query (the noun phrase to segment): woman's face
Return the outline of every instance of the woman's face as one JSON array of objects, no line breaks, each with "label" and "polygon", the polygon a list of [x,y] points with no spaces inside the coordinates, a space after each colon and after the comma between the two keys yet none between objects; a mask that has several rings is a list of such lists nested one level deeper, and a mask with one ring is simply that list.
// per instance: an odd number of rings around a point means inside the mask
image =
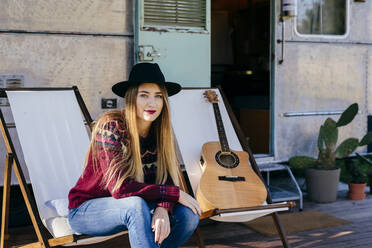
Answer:
[{"label": "woman's face", "polygon": [[144,83],[139,86],[137,95],[136,104],[136,110],[137,118],[141,120],[149,122],[153,122],[160,114],[162,110],[163,106],[163,95],[158,85],[154,83]]}]

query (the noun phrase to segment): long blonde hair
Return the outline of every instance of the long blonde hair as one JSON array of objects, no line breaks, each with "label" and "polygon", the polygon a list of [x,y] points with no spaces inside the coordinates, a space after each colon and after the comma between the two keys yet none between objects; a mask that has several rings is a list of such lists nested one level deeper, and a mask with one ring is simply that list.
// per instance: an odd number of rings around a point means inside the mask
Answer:
[{"label": "long blonde hair", "polygon": [[[122,152],[111,160],[108,171],[104,174],[104,184],[106,189],[112,180],[117,180],[112,191],[118,190],[126,178],[131,178],[139,182],[144,182],[143,166],[141,158],[140,145],[137,123],[136,102],[139,86],[132,86],[126,91],[125,98],[125,108],[121,110],[111,111],[105,113],[99,118],[93,129],[91,141],[89,149],[92,153],[93,165],[96,169],[98,163],[97,142],[96,138],[98,134],[103,134],[105,126],[112,122],[116,122],[116,127],[119,127],[118,122],[124,123],[123,129],[116,130],[122,135],[125,135],[125,130],[128,130],[129,137],[123,137],[122,142]],[[156,184],[165,184],[168,179],[168,173],[175,185],[179,185],[179,177],[177,153],[176,153],[174,137],[171,125],[168,99],[167,92],[164,86],[159,85],[163,98],[163,107],[161,113],[156,120],[152,123],[152,127],[156,136],[157,152],[157,163]],[[109,148],[102,144],[105,152]]]}]

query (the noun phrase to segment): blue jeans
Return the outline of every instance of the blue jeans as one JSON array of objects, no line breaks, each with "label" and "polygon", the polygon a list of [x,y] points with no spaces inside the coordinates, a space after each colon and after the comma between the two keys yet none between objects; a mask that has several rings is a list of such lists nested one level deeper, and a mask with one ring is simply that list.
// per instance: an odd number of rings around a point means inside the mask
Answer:
[{"label": "blue jeans", "polygon": [[[119,199],[116,199],[112,197],[96,198],[85,202],[79,207],[69,210],[69,215],[68,217],[69,223],[73,230],[77,232],[94,236],[105,236],[114,234],[122,231],[128,229],[130,243],[132,248],[159,248],[154,239],[154,233],[152,232],[151,225],[152,210],[157,206],[152,202],[147,202],[140,197],[133,196]],[[170,217],[171,232],[167,238],[162,243],[160,247],[165,248],[178,247],[184,243],[192,234],[196,228],[199,222],[199,216],[194,214],[189,208],[180,204],[176,204]]]}]

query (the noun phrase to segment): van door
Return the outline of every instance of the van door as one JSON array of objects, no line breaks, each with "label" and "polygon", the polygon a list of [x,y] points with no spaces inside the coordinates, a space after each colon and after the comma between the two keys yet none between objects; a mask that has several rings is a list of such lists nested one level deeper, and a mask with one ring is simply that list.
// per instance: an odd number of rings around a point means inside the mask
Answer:
[{"label": "van door", "polygon": [[210,0],[136,0],[135,19],[135,63],[144,62],[158,63],[162,70],[167,80],[180,83],[184,87],[210,87],[210,21]]},{"label": "van door", "polygon": [[271,120],[270,115],[272,107],[271,101],[272,91],[270,86],[272,69],[271,68],[270,44],[272,44],[271,23],[272,19],[271,8],[271,0],[239,1],[211,0],[211,86],[221,86],[247,140],[256,158],[260,158],[260,162],[265,161],[272,160],[270,138],[272,134],[270,131],[270,124]]}]

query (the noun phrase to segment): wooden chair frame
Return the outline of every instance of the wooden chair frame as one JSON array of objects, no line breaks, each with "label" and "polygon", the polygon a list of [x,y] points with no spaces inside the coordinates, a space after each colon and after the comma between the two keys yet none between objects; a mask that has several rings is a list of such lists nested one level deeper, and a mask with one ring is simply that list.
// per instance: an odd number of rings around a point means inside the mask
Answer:
[{"label": "wooden chair frame", "polygon": [[[35,200],[28,187],[13,143],[2,111],[0,108],[0,128],[7,150],[7,154],[5,159],[2,213],[1,228],[1,233],[0,248],[7,248],[7,240],[9,239],[8,230],[9,203],[10,197],[10,190],[11,174],[12,166],[19,184],[20,188],[38,240],[37,242],[27,244],[18,247],[29,248],[46,248],[58,246],[71,243],[91,237],[87,235],[69,235],[57,238],[53,238],[47,229],[43,225],[39,215]],[[264,181],[259,169],[242,131],[222,90],[219,89],[236,133],[243,148],[249,155],[250,162],[255,173]],[[91,130],[93,121],[77,87],[74,86],[69,88],[21,88],[12,90],[44,91],[53,90],[73,90],[85,120]],[[212,212],[208,213],[202,218],[212,216],[218,214],[255,210],[270,209],[288,207],[294,207],[294,203],[290,202],[286,204],[272,204],[272,200],[268,189],[267,202],[271,205],[244,208],[230,209],[217,209]],[[281,239],[284,247],[290,247],[283,227],[280,221],[277,212],[271,214]],[[181,188],[193,195],[191,185],[186,171],[181,164],[182,169],[181,177]],[[204,247],[199,227],[195,231],[197,242],[199,247]],[[0,97],[6,97],[5,89],[0,92]]]}]

